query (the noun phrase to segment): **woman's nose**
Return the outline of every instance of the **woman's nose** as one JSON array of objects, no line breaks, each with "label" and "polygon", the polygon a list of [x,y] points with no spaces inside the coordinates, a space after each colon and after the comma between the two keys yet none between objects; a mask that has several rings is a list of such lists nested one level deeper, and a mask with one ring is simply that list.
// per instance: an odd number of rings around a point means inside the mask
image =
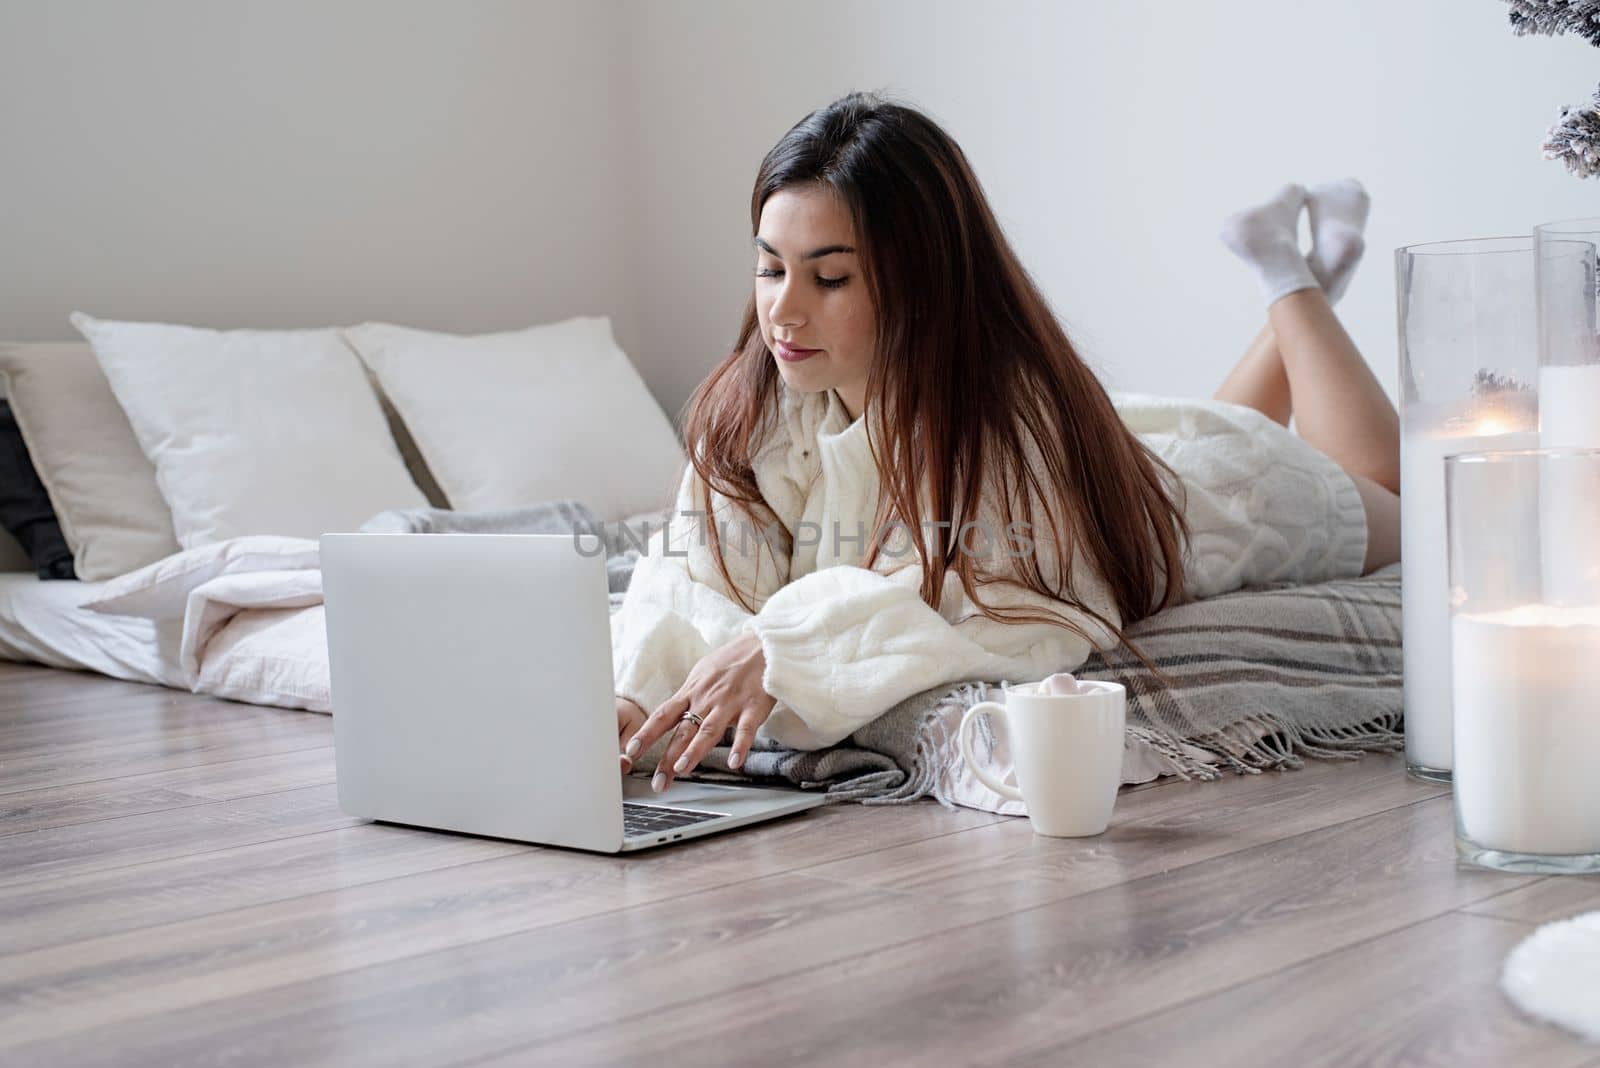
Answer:
[{"label": "woman's nose", "polygon": [[792,286],[786,282],[780,287],[770,307],[769,316],[775,325],[787,327],[795,326],[804,321],[804,310],[796,293],[792,292]]}]

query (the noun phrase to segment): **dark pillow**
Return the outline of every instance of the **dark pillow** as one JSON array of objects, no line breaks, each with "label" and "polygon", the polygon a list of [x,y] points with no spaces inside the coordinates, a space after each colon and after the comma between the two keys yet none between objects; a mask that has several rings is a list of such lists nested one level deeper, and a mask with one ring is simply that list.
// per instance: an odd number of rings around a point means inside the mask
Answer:
[{"label": "dark pillow", "polygon": [[34,563],[41,579],[75,579],[72,553],[67,545],[45,489],[35,470],[8,400],[0,399],[0,525],[14,536]]}]

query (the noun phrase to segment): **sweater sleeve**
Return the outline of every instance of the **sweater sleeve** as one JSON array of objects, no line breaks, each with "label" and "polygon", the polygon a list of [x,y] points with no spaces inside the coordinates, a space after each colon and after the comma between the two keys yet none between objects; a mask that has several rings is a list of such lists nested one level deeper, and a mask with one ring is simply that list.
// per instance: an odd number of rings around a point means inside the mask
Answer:
[{"label": "sweater sleeve", "polygon": [[[942,602],[937,610],[922,599],[920,558],[908,551],[899,567],[882,572],[855,566],[834,566],[800,577],[770,596],[752,624],[767,662],[762,687],[779,702],[758,733],[794,749],[816,749],[836,744],[907,697],[938,686],[977,679],[1027,682],[1079,667],[1095,648],[1109,648],[1117,640],[1096,619],[1066,603],[1022,586],[1016,558],[994,550],[984,554],[979,582],[981,599],[1004,614],[1064,617],[1078,624],[1092,641],[1055,622],[998,622],[983,615],[964,590],[954,569],[947,571]],[[1110,595],[1085,564],[1075,570],[1073,587],[1079,599],[1119,627],[1122,621]],[[1046,585],[1056,589],[1059,570],[1049,542],[1041,537],[1032,548]],[[1002,535],[1006,527],[992,507],[982,519]]]},{"label": "sweater sleeve", "polygon": [[[638,558],[621,606],[611,615],[614,691],[651,713],[675,693],[701,658],[749,629],[754,616],[728,591],[710,547],[704,515],[703,483],[692,465],[685,466],[674,507],[662,529],[650,533],[644,554]],[[785,407],[777,432],[768,439],[753,462],[762,496],[780,521],[764,530],[737,511],[733,502],[721,493],[712,494],[712,510],[727,567],[736,584],[758,607],[788,579],[792,531],[804,502],[799,475],[790,462],[795,428],[786,424],[799,416],[794,407]]]}]

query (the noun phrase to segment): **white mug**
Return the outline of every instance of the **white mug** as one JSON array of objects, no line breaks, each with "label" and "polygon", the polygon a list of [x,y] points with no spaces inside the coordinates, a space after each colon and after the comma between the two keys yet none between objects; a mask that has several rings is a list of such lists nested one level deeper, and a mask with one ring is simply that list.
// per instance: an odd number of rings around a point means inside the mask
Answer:
[{"label": "white mug", "polygon": [[[1122,779],[1125,720],[1125,687],[1118,683],[1094,680],[1078,680],[1078,694],[1041,693],[1039,681],[1015,687],[1003,683],[1005,703],[986,701],[968,708],[957,733],[962,758],[985,785],[1008,799],[1023,801],[1035,833],[1055,837],[1095,836],[1106,830]],[[981,767],[971,751],[968,728],[976,716],[985,713],[1004,713],[1018,788],[999,781]]]}]

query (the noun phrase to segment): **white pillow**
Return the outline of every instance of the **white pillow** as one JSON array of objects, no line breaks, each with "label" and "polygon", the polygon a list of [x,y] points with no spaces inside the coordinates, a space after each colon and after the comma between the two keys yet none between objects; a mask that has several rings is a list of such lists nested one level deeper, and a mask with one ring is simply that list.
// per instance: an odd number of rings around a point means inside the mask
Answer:
[{"label": "white pillow", "polygon": [[244,535],[267,534],[315,538],[325,532],[353,530],[375,513],[396,508],[424,507],[427,502],[407,472],[362,368],[336,329],[276,330],[219,330],[164,323],[102,321],[75,311],[69,319],[89,341],[143,451],[152,463],[180,545],[187,549]]},{"label": "white pillow", "polygon": [[47,492],[66,541],[73,552],[75,575],[83,581],[99,581],[130,572],[179,551],[169,510],[157,486],[155,469],[143,452],[89,345],[83,342],[0,343],[0,373],[32,462]]},{"label": "white pillow", "polygon": [[463,336],[370,322],[343,330],[347,339],[377,376],[387,397],[399,412],[454,510],[485,511],[523,506],[556,499],[579,499],[606,523],[671,504],[685,457],[674,428],[614,339],[609,316],[575,318],[515,331]]}]

